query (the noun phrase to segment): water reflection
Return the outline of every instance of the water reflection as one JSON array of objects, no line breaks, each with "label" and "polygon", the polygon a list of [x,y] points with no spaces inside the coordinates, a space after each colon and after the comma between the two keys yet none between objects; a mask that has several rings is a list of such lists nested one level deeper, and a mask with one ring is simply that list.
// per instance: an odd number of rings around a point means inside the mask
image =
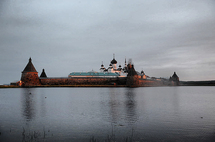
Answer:
[{"label": "water reflection", "polygon": [[[15,92],[14,93],[8,92],[8,98],[0,96],[0,103],[3,108],[10,108],[14,106],[14,108],[9,110],[3,109],[0,117],[3,124],[8,123],[4,127],[0,126],[0,140],[19,136],[25,140],[22,141],[27,141],[29,136],[36,137],[32,141],[36,140],[53,141],[77,141],[82,138],[86,141],[91,138],[91,140],[106,141],[173,141],[177,140],[182,141],[207,141],[214,140],[214,107],[215,95],[214,97],[215,88],[205,88],[205,91],[200,91],[201,88],[159,87],[154,88],[101,88],[97,89],[91,88],[71,88],[67,89],[57,88],[18,88],[21,90],[20,97],[21,101],[13,98],[17,96],[13,95],[17,90],[10,90]],[[212,94],[208,94],[208,89],[211,89]],[[79,115],[83,112],[86,116]],[[17,113],[16,117],[10,117]],[[36,135],[40,132],[40,137]],[[194,92],[189,91],[196,89]],[[75,92],[71,96],[71,92]],[[11,133],[9,128],[12,128]],[[73,95],[77,93],[79,95]],[[25,136],[22,135],[24,132]]]},{"label": "water reflection", "polygon": [[119,97],[117,93],[116,88],[110,88],[110,92],[109,96],[110,96],[109,104],[110,110],[110,114],[112,119],[111,122],[116,124],[120,115],[119,108],[120,110],[120,101],[118,100],[118,96]]},{"label": "water reflection", "polygon": [[22,91],[22,96],[21,94],[22,100],[22,111],[23,111],[22,113],[24,117],[24,119],[25,117],[27,121],[31,121],[35,116],[35,105],[34,96],[35,92],[34,88],[23,88]]},{"label": "water reflection", "polygon": [[47,112],[46,109],[47,109],[46,106],[46,101],[45,100],[46,98],[44,90],[41,90],[40,101],[41,105],[40,103],[41,110],[40,115],[43,117],[45,117]]},{"label": "water reflection", "polygon": [[121,120],[126,120],[126,122],[128,125],[132,125],[136,122],[138,118],[137,119],[136,106],[137,108],[136,100],[135,95],[136,97],[135,90],[136,89],[130,88],[125,88],[127,89],[122,91],[125,93],[119,93],[120,91],[115,88],[110,88],[109,93],[109,103],[108,101],[109,111],[110,112],[109,114],[111,117],[111,122],[115,124]]},{"label": "water reflection", "polygon": [[136,105],[135,96],[136,96],[134,88],[127,88],[125,95],[126,97],[125,103],[126,113],[126,118],[128,122],[129,126],[130,125],[134,124],[137,120],[136,109]]},{"label": "water reflection", "polygon": [[173,89],[173,94],[172,92],[173,96],[172,94],[173,98],[173,101],[172,99],[174,109],[174,113],[177,115],[179,115],[178,112],[179,112],[178,108],[179,110],[179,104],[178,91],[178,87],[173,87],[175,88],[171,88]]}]

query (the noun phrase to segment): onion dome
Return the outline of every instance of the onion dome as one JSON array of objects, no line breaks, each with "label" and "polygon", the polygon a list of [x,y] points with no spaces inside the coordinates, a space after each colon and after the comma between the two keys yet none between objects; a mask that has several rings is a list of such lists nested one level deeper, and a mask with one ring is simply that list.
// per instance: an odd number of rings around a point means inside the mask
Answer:
[{"label": "onion dome", "polygon": [[121,71],[122,69],[121,65],[120,64],[118,70]]},{"label": "onion dome", "polygon": [[112,67],[113,69],[112,64],[110,64],[108,69],[112,69]]},{"label": "onion dome", "polygon": [[117,62],[113,57],[113,61],[112,59],[111,64],[117,64]]},{"label": "onion dome", "polygon": [[113,54],[113,61],[112,59],[111,64],[117,64],[117,61],[115,59],[115,54]]},{"label": "onion dome", "polygon": [[100,69],[101,70],[103,70],[104,72],[105,68],[103,64],[103,61]]},{"label": "onion dome", "polygon": [[103,62],[102,60],[101,68],[103,68],[104,67]]}]

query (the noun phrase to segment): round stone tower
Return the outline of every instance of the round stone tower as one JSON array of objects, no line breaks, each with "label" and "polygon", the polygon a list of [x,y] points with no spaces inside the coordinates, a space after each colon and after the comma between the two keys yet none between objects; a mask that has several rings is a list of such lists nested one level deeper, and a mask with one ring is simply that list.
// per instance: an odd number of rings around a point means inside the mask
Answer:
[{"label": "round stone tower", "polygon": [[21,81],[24,83],[21,85],[27,87],[40,85],[39,76],[38,78],[38,73],[35,68],[33,64],[32,63],[32,59],[30,58],[28,63],[22,72]]}]

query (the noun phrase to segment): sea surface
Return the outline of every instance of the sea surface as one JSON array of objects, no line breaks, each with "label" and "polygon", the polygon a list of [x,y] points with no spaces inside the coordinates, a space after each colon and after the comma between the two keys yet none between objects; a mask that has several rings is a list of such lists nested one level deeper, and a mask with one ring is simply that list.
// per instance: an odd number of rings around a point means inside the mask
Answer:
[{"label": "sea surface", "polygon": [[70,141],[74,142],[81,141],[91,142],[98,141],[102,142],[105,141],[128,141],[132,142],[139,141],[175,141],[179,142],[190,141],[215,141],[215,87],[192,87],[184,86],[182,87],[150,87],[128,88],[99,88],[93,87],[85,88],[81,87],[63,88],[18,88],[0,89],[0,142],[6,142],[15,141],[19,142],[34,141],[46,141],[44,142],[63,141],[65,142]]}]

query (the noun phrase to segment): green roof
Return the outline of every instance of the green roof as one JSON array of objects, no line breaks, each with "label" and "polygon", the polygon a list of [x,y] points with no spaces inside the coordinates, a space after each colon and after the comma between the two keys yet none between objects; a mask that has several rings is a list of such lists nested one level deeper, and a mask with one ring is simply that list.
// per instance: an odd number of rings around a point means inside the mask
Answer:
[{"label": "green roof", "polygon": [[99,76],[97,77],[102,76],[118,76],[120,75],[116,73],[102,72],[73,72],[68,75],[73,76]]}]

